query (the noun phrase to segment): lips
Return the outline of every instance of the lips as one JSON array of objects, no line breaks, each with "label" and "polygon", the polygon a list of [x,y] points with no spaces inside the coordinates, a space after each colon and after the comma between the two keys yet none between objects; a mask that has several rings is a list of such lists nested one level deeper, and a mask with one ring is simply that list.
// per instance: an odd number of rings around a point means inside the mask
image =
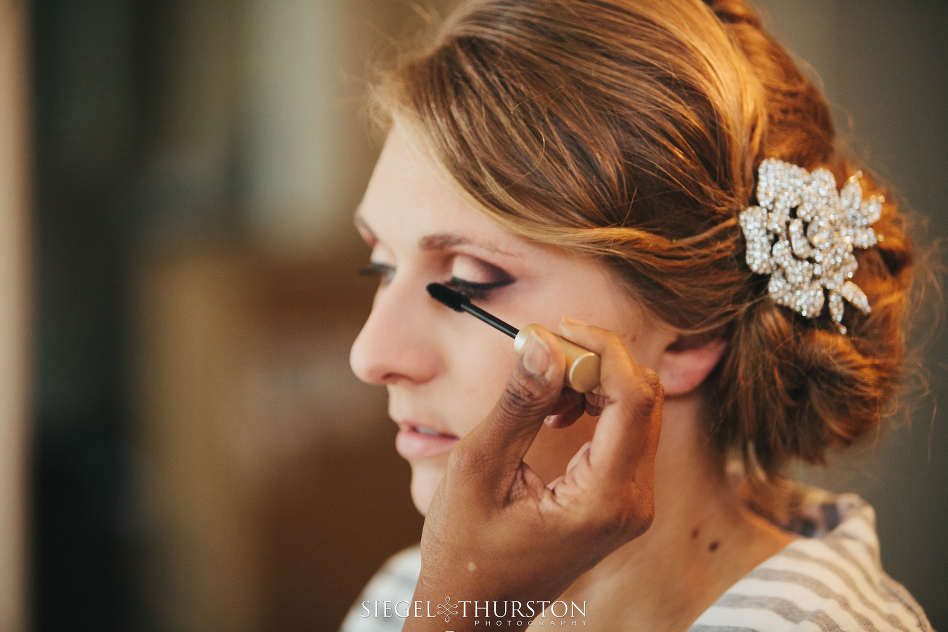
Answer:
[{"label": "lips", "polygon": [[407,423],[399,423],[400,429],[396,436],[396,450],[404,459],[422,459],[446,455],[460,439],[457,435],[442,433],[430,427]]}]

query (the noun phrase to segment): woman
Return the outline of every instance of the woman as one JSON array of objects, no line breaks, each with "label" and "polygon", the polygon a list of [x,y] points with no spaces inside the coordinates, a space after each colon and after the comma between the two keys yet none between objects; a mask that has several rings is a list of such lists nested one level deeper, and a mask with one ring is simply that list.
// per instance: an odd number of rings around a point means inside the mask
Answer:
[{"label": "woman", "polygon": [[[376,101],[391,130],[355,222],[373,251],[368,271],[382,277],[373,310],[351,351],[351,367],[363,381],[388,387],[390,416],[400,428],[395,447],[412,465],[412,499],[427,519],[420,547],[394,557],[357,602],[342,629],[470,630],[488,626],[581,625],[588,629],[930,630],[916,602],[880,569],[871,508],[852,496],[835,497],[786,484],[780,476],[792,459],[820,462],[827,447],[846,446],[878,427],[881,411],[898,384],[903,348],[903,314],[912,274],[912,252],[898,210],[836,150],[829,112],[822,98],[741,0],[477,0],[458,8],[425,52],[405,60],[381,82]],[[565,359],[553,334],[541,330],[515,355],[508,339],[468,316],[450,311],[425,294],[430,282],[445,282],[515,327],[535,321],[602,357],[600,387],[584,397],[563,386]]]}]

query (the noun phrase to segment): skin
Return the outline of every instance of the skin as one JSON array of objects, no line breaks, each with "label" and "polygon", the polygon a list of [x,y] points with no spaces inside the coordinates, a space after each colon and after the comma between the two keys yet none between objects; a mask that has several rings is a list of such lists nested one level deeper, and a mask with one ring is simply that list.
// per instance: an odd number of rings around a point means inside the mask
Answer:
[{"label": "skin", "polygon": [[[355,221],[372,250],[371,260],[383,275],[372,311],[350,354],[351,367],[361,380],[388,388],[390,417],[405,431],[420,425],[458,438],[448,453],[411,460],[413,502],[427,516],[422,541],[422,573],[414,599],[441,602],[447,594],[474,600],[503,599],[587,601],[586,628],[661,630],[683,630],[737,580],[790,542],[790,536],[746,509],[724,473],[724,461],[702,433],[706,396],[701,385],[726,348],[724,340],[686,337],[643,312],[629,296],[617,290],[616,278],[603,264],[554,247],[530,242],[500,227],[458,195],[424,156],[412,132],[398,127],[389,135]],[[564,360],[553,335],[543,331],[516,356],[510,339],[468,315],[454,313],[427,296],[425,285],[454,278],[477,283],[506,284],[476,298],[475,303],[518,328],[535,321],[602,356],[602,380],[596,395],[585,398],[562,387]],[[441,629],[437,619],[408,619],[405,630]],[[457,620],[456,631],[471,622]]]}]

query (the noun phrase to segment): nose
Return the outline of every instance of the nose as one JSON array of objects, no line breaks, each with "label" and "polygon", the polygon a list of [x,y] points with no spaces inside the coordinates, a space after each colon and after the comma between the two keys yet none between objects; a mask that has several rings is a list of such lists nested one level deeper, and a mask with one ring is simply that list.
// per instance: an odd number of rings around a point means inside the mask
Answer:
[{"label": "nose", "polygon": [[411,287],[407,284],[397,285],[399,281],[395,280],[378,292],[369,316],[350,351],[350,366],[357,377],[364,382],[379,385],[388,385],[403,381],[418,384],[428,382],[437,375],[441,363],[431,335],[430,319],[433,312],[430,297],[425,293],[423,286]]}]

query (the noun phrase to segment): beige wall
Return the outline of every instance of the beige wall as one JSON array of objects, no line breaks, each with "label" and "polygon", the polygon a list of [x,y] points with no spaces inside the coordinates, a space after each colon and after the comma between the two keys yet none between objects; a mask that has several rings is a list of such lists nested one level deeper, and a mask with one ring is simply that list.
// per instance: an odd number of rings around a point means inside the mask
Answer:
[{"label": "beige wall", "polygon": [[25,3],[12,0],[1,0],[0,5],[0,630],[14,632],[25,630],[27,622],[26,553],[26,486],[27,402],[27,283],[28,279],[26,145],[26,72]]}]

